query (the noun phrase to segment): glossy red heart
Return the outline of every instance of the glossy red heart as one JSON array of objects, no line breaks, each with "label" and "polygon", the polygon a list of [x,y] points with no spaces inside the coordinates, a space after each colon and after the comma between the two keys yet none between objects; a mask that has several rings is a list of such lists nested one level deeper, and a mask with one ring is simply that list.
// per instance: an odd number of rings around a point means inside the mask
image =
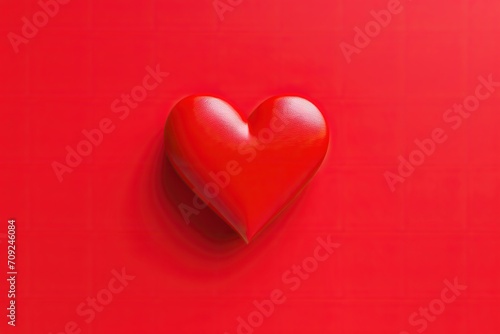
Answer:
[{"label": "glossy red heart", "polygon": [[[165,139],[167,155],[173,166],[181,177],[203,201],[241,235],[247,243],[281,212],[312,178],[324,159],[328,146],[328,130],[323,115],[311,102],[299,97],[281,96],[268,99],[257,108],[246,121],[227,103],[215,97],[203,96],[191,96],[180,101],[169,114],[165,128]],[[183,215],[191,214],[187,208],[193,203],[185,203]]]}]

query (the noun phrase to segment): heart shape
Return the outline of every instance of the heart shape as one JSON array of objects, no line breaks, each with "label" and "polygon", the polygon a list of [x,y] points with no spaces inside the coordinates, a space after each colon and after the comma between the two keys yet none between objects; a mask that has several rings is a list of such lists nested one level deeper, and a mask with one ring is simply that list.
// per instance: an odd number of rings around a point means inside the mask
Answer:
[{"label": "heart shape", "polygon": [[[248,242],[281,212],[299,193],[312,178],[324,159],[328,146],[328,129],[322,113],[310,102],[300,97],[288,96],[273,97],[264,102],[244,121],[235,109],[223,100],[208,96],[190,96],[177,103],[169,115],[165,127],[165,143],[167,155],[174,168],[181,177],[201,199]],[[182,214],[190,215],[189,209]]]}]

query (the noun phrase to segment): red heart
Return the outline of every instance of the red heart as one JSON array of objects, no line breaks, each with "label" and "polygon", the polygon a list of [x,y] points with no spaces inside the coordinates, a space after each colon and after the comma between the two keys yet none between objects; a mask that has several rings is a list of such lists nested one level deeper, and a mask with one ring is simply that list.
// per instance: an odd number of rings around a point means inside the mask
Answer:
[{"label": "red heart", "polygon": [[205,96],[191,96],[182,100],[173,108],[166,122],[165,130],[166,152],[173,166],[181,177],[192,189],[207,204],[248,242],[298,195],[315,173],[324,159],[328,146],[328,131],[326,123],[320,111],[310,102],[302,98],[285,96],[270,98],[260,105],[245,122],[237,112],[227,103],[217,98]]}]

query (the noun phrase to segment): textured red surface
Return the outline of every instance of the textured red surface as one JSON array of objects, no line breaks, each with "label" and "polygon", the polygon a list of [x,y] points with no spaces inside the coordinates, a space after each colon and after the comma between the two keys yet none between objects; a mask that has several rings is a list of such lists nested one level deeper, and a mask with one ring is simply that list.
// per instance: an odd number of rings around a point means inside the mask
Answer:
[{"label": "textured red surface", "polygon": [[[245,0],[220,20],[210,1],[150,1],[71,0],[16,53],[6,35],[10,32],[21,34],[23,15],[31,19],[40,8],[36,1],[1,1],[0,84],[1,141],[0,208],[0,264],[6,259],[7,218],[16,217],[18,239],[17,328],[6,325],[7,282],[0,283],[1,332],[44,333],[76,332],[87,333],[237,333],[238,317],[246,319],[258,309],[253,302],[272,298],[279,302],[254,333],[416,333],[424,328],[421,315],[408,322],[420,308],[439,308],[443,296],[451,298],[445,280],[468,286],[441,314],[426,319],[425,333],[500,333],[500,285],[500,154],[500,92],[498,86],[468,118],[447,110],[476,93],[480,76],[500,81],[498,36],[500,4],[495,0],[405,1],[386,27],[355,53],[348,64],[340,46],[342,42],[354,44],[356,26],[362,28],[374,18],[370,12],[389,9],[387,0],[333,1]],[[283,94],[305,96],[321,109],[331,130],[329,152],[321,169],[290,210],[247,246],[211,212],[204,209],[186,226],[177,204],[191,201],[193,195],[165,162],[162,131],[169,111],[178,100],[192,93],[221,96],[246,117],[267,97]],[[430,138],[437,127],[447,136],[414,172],[391,190],[383,174],[387,171],[397,174],[400,154],[406,159],[418,148],[414,141]],[[61,183],[53,169],[54,161],[66,165],[67,146],[73,150],[87,137],[81,131],[97,129],[91,155],[70,161],[72,172],[63,172]],[[109,297],[105,289],[119,286],[113,277],[124,268],[134,278],[92,319],[86,298]],[[303,279],[292,266],[311,264],[310,256],[330,254],[318,248],[329,237],[340,246]],[[148,95],[137,105],[120,101],[133,90]],[[91,149],[81,143],[80,150]]]}]

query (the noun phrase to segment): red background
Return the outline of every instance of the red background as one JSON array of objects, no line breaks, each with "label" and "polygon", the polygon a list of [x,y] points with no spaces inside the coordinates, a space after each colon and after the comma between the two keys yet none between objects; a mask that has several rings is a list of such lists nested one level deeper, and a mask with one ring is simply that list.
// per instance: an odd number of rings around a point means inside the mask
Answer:
[{"label": "red background", "polygon": [[[396,171],[399,154],[406,156],[415,148],[413,140],[427,138],[435,127],[443,127],[442,115],[449,108],[474,92],[478,76],[491,74],[500,81],[499,61],[500,5],[497,0],[404,1],[404,10],[348,65],[338,45],[343,41],[353,43],[354,28],[371,20],[370,11],[384,9],[388,1],[245,0],[220,22],[211,1],[72,0],[16,54],[6,37],[9,32],[20,33],[22,16],[30,17],[41,8],[36,1],[2,0],[0,8],[1,58],[0,110],[1,116],[0,233],[7,233],[7,218],[17,218],[18,314],[16,329],[6,325],[7,287],[1,283],[2,332],[35,333],[60,333],[68,321],[77,321],[84,333],[235,333],[238,316],[246,317],[254,308],[251,301],[266,299],[274,288],[284,289],[281,274],[313,253],[317,237],[330,235],[342,245],[296,292],[286,292],[287,299],[254,333],[416,333],[407,317],[439,296],[445,279],[457,278],[469,288],[426,329],[426,333],[500,333],[500,290],[499,121],[500,91],[493,95],[456,131],[448,131],[449,139],[393,193],[382,176],[386,170]],[[276,94],[297,94],[311,99],[323,112],[331,130],[331,147],[322,168],[291,210],[247,246],[206,210],[186,226],[176,205],[193,197],[165,162],[161,133],[170,108],[188,94],[211,94],[224,98],[246,116],[265,99]],[[74,148],[83,137],[81,130],[96,128],[103,117],[112,119],[117,128],[60,183],[51,168],[52,161],[64,162],[67,144]],[[125,268],[135,279],[88,325],[74,312],[77,306],[107,286],[113,269]],[[171,75],[122,121],[111,112],[110,103],[142,82],[147,67],[158,65]],[[0,264],[7,260],[6,239],[1,240]]]}]

